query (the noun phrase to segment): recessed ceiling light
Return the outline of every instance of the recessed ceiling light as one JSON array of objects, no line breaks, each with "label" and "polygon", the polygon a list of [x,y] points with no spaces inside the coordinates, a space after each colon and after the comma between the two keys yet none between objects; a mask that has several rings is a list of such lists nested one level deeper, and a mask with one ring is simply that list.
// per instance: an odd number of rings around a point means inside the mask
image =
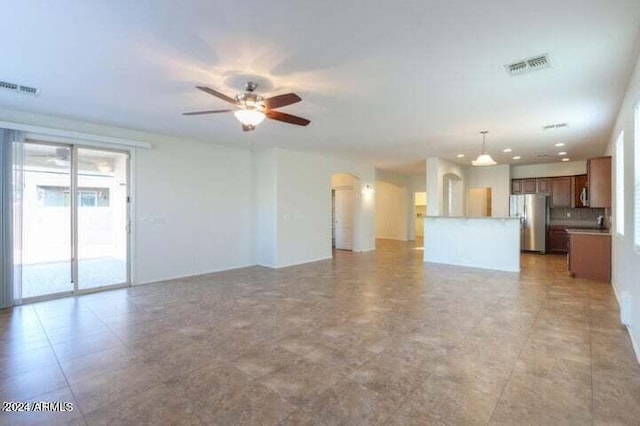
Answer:
[{"label": "recessed ceiling light", "polygon": [[457,154],[457,158],[463,158],[466,156],[463,154]]},{"label": "recessed ceiling light", "polygon": [[567,155],[567,152],[563,151],[557,153],[559,154],[557,155],[562,156]]},{"label": "recessed ceiling light", "polygon": [[561,143],[556,143],[555,145],[556,147],[560,147],[565,146],[565,143],[559,142]]},{"label": "recessed ceiling light", "polygon": [[518,160],[521,159],[521,156],[514,156],[513,158],[514,160]]},{"label": "recessed ceiling light", "polygon": [[560,161],[566,162],[570,161],[570,159],[566,157],[564,158]]},{"label": "recessed ceiling light", "polygon": [[512,152],[512,149],[508,148],[505,148],[503,151],[503,152],[508,153]]}]

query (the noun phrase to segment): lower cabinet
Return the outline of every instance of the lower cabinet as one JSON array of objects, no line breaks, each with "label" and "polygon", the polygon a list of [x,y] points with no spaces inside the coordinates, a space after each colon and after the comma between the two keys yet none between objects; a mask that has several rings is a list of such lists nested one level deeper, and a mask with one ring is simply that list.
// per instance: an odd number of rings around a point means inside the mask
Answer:
[{"label": "lower cabinet", "polygon": [[567,253],[569,244],[569,235],[565,227],[555,227],[551,226],[548,232],[547,245],[547,251],[551,252],[560,253]]},{"label": "lower cabinet", "polygon": [[582,232],[576,233],[570,232],[570,240],[568,260],[569,260],[569,270],[572,275],[576,277],[606,282],[610,282],[611,276],[611,235],[604,233],[594,233]]}]

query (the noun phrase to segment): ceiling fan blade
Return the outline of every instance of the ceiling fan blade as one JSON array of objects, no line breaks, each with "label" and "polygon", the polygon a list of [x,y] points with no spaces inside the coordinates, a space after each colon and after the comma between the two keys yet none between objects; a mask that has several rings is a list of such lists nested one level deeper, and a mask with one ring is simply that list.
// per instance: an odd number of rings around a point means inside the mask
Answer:
[{"label": "ceiling fan blade", "polygon": [[272,109],[281,107],[293,104],[301,101],[302,100],[297,94],[293,93],[278,95],[265,99],[264,103],[267,109]]},{"label": "ceiling fan blade", "polygon": [[307,126],[311,121],[301,117],[300,117],[284,113],[278,111],[270,110],[265,113],[268,118],[275,120],[297,125],[303,126]]},{"label": "ceiling fan blade", "polygon": [[223,94],[212,89],[204,86],[196,86],[196,88],[207,93],[225,101],[234,104],[236,104],[236,99]]},{"label": "ceiling fan blade", "polygon": [[251,125],[244,125],[243,123],[242,127],[243,131],[248,132],[246,131],[251,131],[255,130],[255,126]]},{"label": "ceiling fan blade", "polygon": [[181,114],[186,116],[191,115],[198,115],[207,114],[222,113],[235,111],[232,109],[225,109],[221,110],[210,110],[206,111],[186,112]]}]

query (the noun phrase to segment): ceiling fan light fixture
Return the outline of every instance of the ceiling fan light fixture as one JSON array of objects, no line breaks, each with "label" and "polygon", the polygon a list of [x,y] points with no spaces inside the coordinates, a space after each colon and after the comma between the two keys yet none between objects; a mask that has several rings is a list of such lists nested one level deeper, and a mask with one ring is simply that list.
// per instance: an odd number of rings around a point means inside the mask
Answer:
[{"label": "ceiling fan light fixture", "polygon": [[234,116],[243,124],[247,126],[256,126],[262,122],[266,117],[264,112],[256,110],[248,109],[241,109],[234,112]]},{"label": "ceiling fan light fixture", "polygon": [[472,166],[492,166],[497,164],[489,154],[486,154],[485,147],[485,141],[486,135],[489,131],[483,131],[479,132],[483,135],[482,149],[481,153],[476,160],[472,160]]}]

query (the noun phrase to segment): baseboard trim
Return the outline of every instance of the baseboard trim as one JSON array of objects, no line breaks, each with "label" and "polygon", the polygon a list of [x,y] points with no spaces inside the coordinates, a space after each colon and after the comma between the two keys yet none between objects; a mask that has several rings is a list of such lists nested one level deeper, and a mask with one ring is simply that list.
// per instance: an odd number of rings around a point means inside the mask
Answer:
[{"label": "baseboard trim", "polygon": [[133,287],[158,283],[175,280],[184,279],[221,272],[225,272],[234,270],[247,268],[260,265],[254,263],[248,264],[235,266],[228,268],[224,268],[191,274],[185,275],[180,275],[167,277],[144,281],[132,282],[131,286]]},{"label": "baseboard trim", "polygon": [[302,261],[303,262],[292,263],[270,267],[273,269],[281,269],[296,266],[322,261],[328,260],[332,259],[332,255],[327,257],[323,257]]},{"label": "baseboard trim", "polygon": [[455,263],[447,262],[443,262],[431,260],[427,260],[424,256],[423,259],[423,263],[438,265],[456,266],[460,267],[473,268],[485,270],[499,271],[503,272],[516,273],[521,273],[521,268],[514,269],[510,268],[500,268],[488,266],[480,266],[476,264]]}]

